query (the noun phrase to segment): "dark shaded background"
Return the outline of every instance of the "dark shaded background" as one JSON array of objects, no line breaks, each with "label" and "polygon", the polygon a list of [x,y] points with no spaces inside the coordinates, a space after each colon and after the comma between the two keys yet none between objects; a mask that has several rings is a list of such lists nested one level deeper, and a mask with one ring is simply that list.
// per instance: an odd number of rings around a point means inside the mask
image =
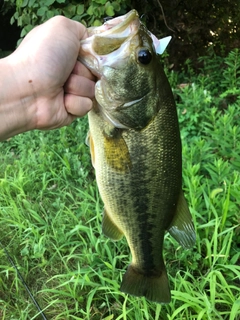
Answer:
[{"label": "dark shaded background", "polygon": [[12,25],[10,24],[10,20],[15,11],[15,7],[7,11],[6,12],[4,8],[4,4],[3,0],[0,0],[0,50],[5,51],[12,51],[16,48],[16,44],[20,36],[21,29],[18,27],[16,23]]},{"label": "dark shaded background", "polygon": [[[225,57],[234,48],[240,47],[240,32],[239,28],[240,14],[240,1],[228,0],[203,0],[199,1],[189,0],[132,0],[124,10],[128,11],[133,8],[137,10],[150,31],[160,38],[170,35],[173,37],[168,49],[169,56],[167,61],[169,66],[175,70],[181,70],[187,59],[191,59],[194,69],[200,66],[198,58],[209,54],[210,49],[214,54]],[[13,50],[20,36],[20,29],[15,25],[10,25],[10,20],[16,9],[16,4],[10,4],[0,0],[0,50]],[[86,11],[91,1],[90,0],[80,1],[73,0],[67,1],[60,6],[64,6],[69,4],[84,3]],[[50,7],[52,8],[59,5],[55,3]]]}]

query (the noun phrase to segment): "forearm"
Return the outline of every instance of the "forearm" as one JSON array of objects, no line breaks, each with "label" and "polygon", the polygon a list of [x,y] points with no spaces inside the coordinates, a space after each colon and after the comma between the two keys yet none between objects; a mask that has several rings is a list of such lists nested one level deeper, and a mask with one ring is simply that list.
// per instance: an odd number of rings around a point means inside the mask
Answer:
[{"label": "forearm", "polygon": [[34,123],[33,119],[34,111],[34,96],[31,92],[31,82],[28,83],[27,76],[27,70],[21,70],[20,67],[23,69],[21,65],[18,61],[14,62],[14,55],[13,55],[0,60],[0,142],[10,137],[28,130],[34,129]]}]

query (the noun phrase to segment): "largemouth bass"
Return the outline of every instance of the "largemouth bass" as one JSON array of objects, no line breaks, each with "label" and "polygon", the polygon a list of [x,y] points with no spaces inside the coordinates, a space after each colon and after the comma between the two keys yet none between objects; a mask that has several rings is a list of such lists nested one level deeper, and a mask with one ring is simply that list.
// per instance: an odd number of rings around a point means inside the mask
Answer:
[{"label": "largemouth bass", "polygon": [[96,100],[93,108],[89,113],[89,141],[92,163],[95,169],[97,182],[100,194],[104,204],[102,228],[104,234],[114,240],[118,240],[125,236],[131,252],[132,260],[123,278],[120,290],[135,296],[144,296],[151,301],[162,303],[170,303],[170,292],[167,274],[162,254],[164,236],[166,229],[182,246],[189,248],[195,244],[195,233],[190,213],[182,191],[182,174],[181,143],[175,103],[170,86],[160,63],[158,54],[161,50],[161,43],[147,29],[141,22],[136,11],[132,10],[128,14],[108,21],[100,27],[89,28],[89,37],[81,42],[79,60],[91,70],[99,79],[96,84],[95,95]]}]

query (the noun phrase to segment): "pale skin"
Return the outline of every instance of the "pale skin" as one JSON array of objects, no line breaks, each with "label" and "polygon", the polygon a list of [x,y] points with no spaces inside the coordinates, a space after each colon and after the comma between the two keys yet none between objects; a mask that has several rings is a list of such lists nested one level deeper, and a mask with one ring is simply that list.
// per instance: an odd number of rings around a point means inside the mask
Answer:
[{"label": "pale skin", "polygon": [[24,39],[20,45],[12,54],[5,58],[0,60],[0,142],[17,134],[34,129],[47,130],[58,128],[69,124],[77,117],[83,116],[91,109],[95,86],[95,78],[87,68],[77,61],[78,52],[80,44],[80,40],[87,37],[87,29],[81,24],[61,16],[57,16],[49,20],[45,23],[33,29]]}]

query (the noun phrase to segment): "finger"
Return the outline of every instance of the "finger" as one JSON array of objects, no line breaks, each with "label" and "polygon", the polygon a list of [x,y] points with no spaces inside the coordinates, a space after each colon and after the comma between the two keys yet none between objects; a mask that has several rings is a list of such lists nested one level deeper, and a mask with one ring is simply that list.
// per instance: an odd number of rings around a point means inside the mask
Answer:
[{"label": "finger", "polygon": [[87,78],[75,74],[71,74],[68,79],[64,86],[64,89],[66,93],[68,93],[84,97],[87,97],[91,99],[94,97],[95,93],[95,82],[92,81]]},{"label": "finger", "polygon": [[93,81],[96,81],[96,77],[92,74],[88,68],[84,66],[81,62],[77,61],[72,72],[74,74],[85,77]]},{"label": "finger", "polygon": [[84,116],[85,114],[91,110],[92,106],[92,100],[86,97],[77,96],[72,94],[65,94],[64,100],[65,104],[65,109],[66,107],[67,112],[75,116],[80,117]]},{"label": "finger", "polygon": [[73,23],[73,28],[75,32],[77,32],[78,39],[80,40],[84,39],[88,37],[88,33],[86,27],[82,24],[76,21],[72,20],[71,20]]}]

